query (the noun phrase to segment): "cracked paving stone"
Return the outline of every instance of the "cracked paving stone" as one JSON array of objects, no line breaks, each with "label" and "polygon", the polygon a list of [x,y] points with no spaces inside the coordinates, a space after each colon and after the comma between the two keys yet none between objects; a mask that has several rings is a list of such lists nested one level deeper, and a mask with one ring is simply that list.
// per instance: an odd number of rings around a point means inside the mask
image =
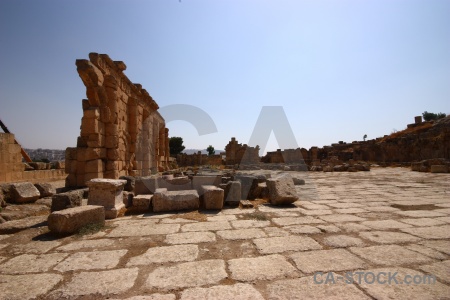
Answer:
[{"label": "cracked paving stone", "polygon": [[[341,299],[355,300],[366,299],[372,299],[366,295],[353,284],[347,284],[342,281],[336,280],[336,284],[324,284],[327,273],[322,276],[311,276],[293,279],[280,280],[269,284],[267,288],[268,299],[279,300],[283,300],[288,299],[292,300],[315,299],[319,300],[324,299],[338,300]],[[329,273],[331,277],[337,279],[340,275],[333,273]]]},{"label": "cracked paving stone", "polygon": [[266,227],[270,226],[270,221],[249,220],[248,220],[238,220],[234,221],[231,221],[232,226],[236,229],[253,228],[257,228]]},{"label": "cracked paving stone", "polygon": [[411,244],[404,247],[410,250],[415,251],[435,259],[443,260],[447,258],[448,257],[444,254],[434,249],[426,247],[422,245],[415,244]]},{"label": "cracked paving stone", "polygon": [[384,265],[395,265],[416,264],[420,264],[427,263],[433,261],[433,259],[410,250],[398,245],[378,245],[380,246],[360,247],[353,247],[349,248],[351,252],[375,264]]},{"label": "cracked paving stone", "polygon": [[420,266],[419,269],[420,269],[426,273],[429,274],[436,276],[439,280],[444,282],[446,283],[450,283],[450,260],[445,260],[447,261],[442,261],[434,263],[427,265]]},{"label": "cracked paving stone", "polygon": [[145,288],[150,289],[156,289],[168,290],[181,288],[201,286],[205,285],[216,284],[227,277],[224,260],[207,260],[182,263],[168,267],[159,267],[149,274],[145,284]]},{"label": "cracked paving stone", "polygon": [[335,209],[334,208],[335,212],[342,214],[349,214],[364,213],[368,211],[366,209],[358,208],[342,208],[340,209]]},{"label": "cracked paving stone", "polygon": [[82,270],[105,269],[111,269],[117,266],[120,260],[127,252],[127,250],[113,250],[109,251],[104,251],[82,252],[78,252],[71,255],[63,261],[54,267],[53,269],[61,272],[65,272],[75,270]]},{"label": "cracked paving stone", "polygon": [[364,221],[367,219],[356,216],[348,214],[334,214],[332,215],[320,216],[320,220],[321,219],[327,222],[333,222],[331,223],[338,222],[357,222]]},{"label": "cracked paving stone", "polygon": [[321,225],[317,225],[317,227],[321,232],[332,233],[336,233],[341,231],[342,230],[338,227],[333,225],[325,225],[319,224]]},{"label": "cracked paving stone", "polygon": [[314,234],[321,233],[322,231],[316,227],[307,225],[292,225],[294,226],[290,226],[282,227],[285,229],[294,234]]},{"label": "cracked paving stone", "polygon": [[98,239],[96,240],[89,240],[75,241],[57,248],[56,251],[70,251],[86,249],[92,248],[96,249],[110,246],[114,244],[114,241],[109,239]]},{"label": "cracked paving stone", "polygon": [[233,285],[223,285],[215,286],[207,288],[192,288],[184,290],[181,294],[181,300],[197,299],[202,300],[212,299],[219,300],[262,300],[264,299],[260,293],[250,284],[237,283]]},{"label": "cracked paving stone", "polygon": [[212,242],[216,241],[215,233],[211,232],[186,232],[184,233],[180,233],[170,234],[166,236],[165,242],[169,244],[194,244],[199,243]]},{"label": "cracked paving stone", "polygon": [[202,222],[190,224],[186,224],[182,226],[181,230],[182,232],[203,231],[212,231],[223,230],[232,229],[228,221],[220,221],[216,222]]},{"label": "cracked paving stone", "polygon": [[337,248],[345,247],[358,246],[363,246],[364,242],[360,239],[355,237],[344,235],[333,235],[324,238],[324,243],[329,246]]},{"label": "cracked paving stone", "polygon": [[421,239],[415,236],[408,234],[399,232],[381,231],[368,231],[364,232],[359,232],[360,237],[364,238],[373,242],[384,244],[402,243],[411,242],[416,242],[421,240]]},{"label": "cracked paving stone", "polygon": [[120,226],[112,230],[107,236],[110,237],[120,237],[143,236],[150,235],[169,234],[178,232],[181,224],[157,224],[150,222],[137,221],[126,226]]},{"label": "cracked paving stone", "polygon": [[310,237],[298,236],[287,236],[283,237],[272,237],[268,238],[254,239],[253,241],[258,251],[262,254],[268,254],[284,252],[289,251],[304,251],[309,250],[322,249],[322,246]]},{"label": "cracked paving stone", "polygon": [[314,217],[308,216],[304,217],[289,217],[273,218],[272,221],[276,224],[280,226],[298,225],[303,224],[307,224],[305,225],[312,224],[316,224],[325,223],[325,222],[321,220]]},{"label": "cracked paving stone", "polygon": [[70,282],[66,283],[57,290],[51,293],[51,296],[55,298],[66,298],[74,296],[81,296],[93,294],[110,295],[123,293],[132,288],[138,275],[138,268],[124,268],[118,269],[95,272],[81,272],[74,275],[73,276]]},{"label": "cracked paving stone", "polygon": [[413,277],[418,275],[422,279],[425,275],[421,272],[405,268],[379,268],[381,269],[361,270],[366,273],[380,274],[382,272],[389,274],[389,273],[397,280],[398,284],[393,280],[389,284],[388,280],[388,276],[381,278],[382,281],[386,280],[385,284],[363,280],[357,284],[371,296],[376,299],[403,299],[407,300],[414,299],[444,299],[450,295],[450,287],[438,282],[431,284],[421,283],[423,284],[406,284],[403,280],[408,275]]},{"label": "cracked paving stone", "polygon": [[50,254],[43,254],[39,255],[29,254],[25,254],[11,258],[10,260],[0,265],[0,272],[4,274],[19,274],[24,273],[45,272],[60,262],[70,254],[64,253],[52,253]]},{"label": "cracked paving stone", "polygon": [[418,243],[425,246],[436,250],[444,253],[450,255],[450,241],[446,240],[430,240],[426,241],[423,241]]},{"label": "cracked paving stone", "polygon": [[226,221],[232,221],[236,220],[236,216],[234,215],[218,215],[216,216],[211,216],[207,217],[208,222]]},{"label": "cracked paving stone", "polygon": [[18,253],[16,254],[22,253],[37,254],[41,254],[45,253],[61,244],[61,242],[55,241],[33,241],[26,244],[21,244],[12,246],[9,250],[9,252]]},{"label": "cracked paving stone", "polygon": [[229,260],[228,263],[229,269],[231,273],[231,278],[241,281],[270,280],[281,277],[288,277],[297,274],[296,269],[288,262],[284,256],[277,254],[270,255],[252,258],[241,258]]},{"label": "cracked paving stone", "polygon": [[331,250],[322,250],[303,252],[292,254],[290,257],[295,263],[298,269],[304,273],[311,273],[319,271],[325,272],[328,271],[335,271],[352,270],[365,267],[365,262],[353,254],[344,249],[333,249]]},{"label": "cracked paving stone", "polygon": [[361,222],[362,225],[367,226],[371,228],[380,230],[391,229],[395,229],[408,228],[413,226],[403,223],[393,220],[378,220],[376,221],[369,221]]},{"label": "cracked paving stone", "polygon": [[355,232],[371,230],[372,229],[368,227],[360,224],[358,223],[342,223],[338,224],[335,224],[342,229],[347,232]]},{"label": "cracked paving stone", "polygon": [[217,231],[217,235],[224,239],[231,240],[242,240],[255,238],[259,238],[266,237],[266,236],[265,232],[261,229],[257,228],[250,228],[248,229],[241,229],[231,230]]},{"label": "cracked paving stone", "polygon": [[445,222],[441,221],[431,218],[413,218],[409,219],[399,219],[399,221],[404,223],[416,226],[423,227],[430,226],[443,225],[447,224]]},{"label": "cracked paving stone", "polygon": [[403,215],[401,216],[414,217],[420,218],[433,217],[443,217],[447,216],[446,214],[435,211],[419,210],[415,211],[403,211],[393,212],[396,214]]},{"label": "cracked paving stone", "polygon": [[63,276],[58,274],[47,274],[42,274],[11,275],[4,275],[0,274],[0,299],[17,300],[22,300],[33,299],[46,294],[56,285],[63,280]]},{"label": "cracked paving stone", "polygon": [[170,246],[156,247],[148,249],[144,254],[131,258],[127,264],[127,267],[134,266],[142,265],[146,265],[152,263],[175,262],[194,261],[198,256],[199,251],[197,245],[176,245]]},{"label": "cracked paving stone", "polygon": [[450,237],[450,225],[445,225],[443,226],[439,226],[421,227],[409,228],[401,229],[401,231],[420,237],[426,239],[449,239]]},{"label": "cracked paving stone", "polygon": [[173,294],[162,294],[157,293],[153,294],[144,296],[136,296],[124,299],[121,300],[175,300],[176,298],[177,297]]},{"label": "cracked paving stone", "polygon": [[276,227],[268,227],[264,228],[264,230],[269,237],[286,236],[290,234],[286,231],[280,228]]}]

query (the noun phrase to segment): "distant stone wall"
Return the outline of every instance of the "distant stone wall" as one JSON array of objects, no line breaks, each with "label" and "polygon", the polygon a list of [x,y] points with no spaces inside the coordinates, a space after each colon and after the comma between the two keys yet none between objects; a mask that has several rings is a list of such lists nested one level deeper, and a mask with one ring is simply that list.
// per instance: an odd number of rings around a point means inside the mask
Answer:
[{"label": "distant stone wall", "polygon": [[222,156],[220,155],[211,155],[201,154],[201,152],[197,153],[191,154],[190,155],[186,154],[181,154],[177,155],[177,162],[178,166],[182,167],[189,166],[212,165],[222,165],[223,163]]},{"label": "distant stone wall", "polygon": [[77,70],[86,88],[87,99],[82,101],[83,115],[81,122],[81,129],[76,148],[66,148],[66,170],[68,174],[66,186],[85,186],[86,182],[94,178],[107,178],[116,179],[122,175],[141,176],[148,175],[155,172],[167,170],[169,166],[169,147],[168,130],[165,126],[165,121],[157,111],[158,105],[149,94],[140,84],[133,84],[123,72],[127,68],[122,61],[112,61],[107,54],[89,53],[90,60],[76,60]]},{"label": "distant stone wall", "polygon": [[25,171],[25,165],[22,163],[21,146],[15,143],[14,134],[0,133],[0,182],[21,182],[25,181],[34,182],[44,181],[61,180],[65,179],[66,175],[63,169],[43,170]]},{"label": "distant stone wall", "polygon": [[226,159],[225,163],[228,165],[243,164],[256,164],[260,162],[259,151],[260,150],[259,146],[251,147],[245,144],[243,145],[237,142],[233,136],[231,140],[225,148],[226,154]]}]

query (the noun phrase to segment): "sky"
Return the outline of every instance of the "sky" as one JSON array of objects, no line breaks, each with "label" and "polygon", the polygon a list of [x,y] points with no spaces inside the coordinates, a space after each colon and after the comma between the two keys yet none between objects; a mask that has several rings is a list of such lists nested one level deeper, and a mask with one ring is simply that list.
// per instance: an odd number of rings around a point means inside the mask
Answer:
[{"label": "sky", "polygon": [[[187,149],[204,149],[209,145],[222,150],[232,137],[245,144],[250,141],[261,112],[276,106],[284,111],[286,120],[280,120],[279,112],[259,123],[274,128],[280,123],[289,125],[285,132],[293,132],[296,146],[307,148],[328,145],[340,141],[350,142],[362,139],[366,133],[369,140],[402,129],[425,111],[450,113],[450,1],[425,0],[338,0],[323,1],[281,0],[166,0],[124,1],[109,0],[45,1],[1,0],[0,5],[0,118],[24,148],[64,149],[75,146],[80,130],[82,111],[81,101],[86,97],[86,90],[76,70],[75,59],[88,59],[89,52],[106,53],[114,60],[124,61],[127,66],[125,73],[132,82],[142,84],[162,108],[176,104],[191,105],[202,110],[212,118],[217,129],[201,136],[193,124],[185,120],[168,121],[169,136],[181,136]],[[280,147],[283,131],[277,130],[278,137],[273,132],[260,152],[273,151]]]}]

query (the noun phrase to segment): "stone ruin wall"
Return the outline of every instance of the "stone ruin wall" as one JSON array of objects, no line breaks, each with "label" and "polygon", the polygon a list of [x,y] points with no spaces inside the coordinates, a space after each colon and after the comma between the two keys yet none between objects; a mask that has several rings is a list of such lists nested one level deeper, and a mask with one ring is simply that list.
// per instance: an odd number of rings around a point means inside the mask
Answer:
[{"label": "stone ruin wall", "polygon": [[22,161],[21,146],[15,142],[15,138],[13,134],[5,133],[0,133],[0,182],[21,182],[26,181],[33,182],[53,180],[63,180],[66,176],[63,169],[55,169],[39,170],[25,171],[25,165]]},{"label": "stone ruin wall", "polygon": [[76,60],[77,71],[86,88],[87,99],[82,100],[83,116],[81,122],[81,126],[76,148],[66,148],[66,172],[68,176],[66,180],[66,186],[85,186],[87,181],[96,178],[107,178],[116,179],[122,176],[143,176],[169,169],[169,145],[168,130],[165,126],[165,121],[157,111],[159,107],[146,90],[139,84],[133,84],[123,72],[127,68],[123,62],[111,60],[107,54],[89,53],[89,60],[82,59]]},{"label": "stone ruin wall", "polygon": [[177,163],[178,166],[183,167],[189,166],[210,165],[223,165],[224,163],[222,157],[222,155],[213,155],[201,154],[201,152],[192,154],[189,155],[184,153],[180,154],[178,154],[176,159]]},{"label": "stone ruin wall", "polygon": [[226,162],[225,160],[226,165],[247,164],[257,164],[260,162],[259,151],[260,150],[259,146],[251,147],[246,144],[243,145],[239,143],[233,136],[231,140],[225,147],[226,155]]}]

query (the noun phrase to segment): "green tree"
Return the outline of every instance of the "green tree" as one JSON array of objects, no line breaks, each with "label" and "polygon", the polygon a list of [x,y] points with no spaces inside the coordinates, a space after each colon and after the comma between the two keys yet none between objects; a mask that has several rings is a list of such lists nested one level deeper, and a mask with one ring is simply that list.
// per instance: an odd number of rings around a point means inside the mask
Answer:
[{"label": "green tree", "polygon": [[366,140],[367,136],[367,135],[366,133],[363,137],[364,141]]},{"label": "green tree", "polygon": [[176,155],[181,153],[185,148],[185,146],[183,146],[183,139],[180,137],[171,137],[169,140],[170,155]]},{"label": "green tree", "polygon": [[209,145],[207,149],[206,149],[208,153],[209,157],[210,156],[215,154],[215,150],[213,146],[211,145]]},{"label": "green tree", "polygon": [[425,111],[425,112],[422,113],[424,120],[427,121],[435,120],[440,119],[446,117],[446,114],[444,113],[438,113],[438,114]]}]

